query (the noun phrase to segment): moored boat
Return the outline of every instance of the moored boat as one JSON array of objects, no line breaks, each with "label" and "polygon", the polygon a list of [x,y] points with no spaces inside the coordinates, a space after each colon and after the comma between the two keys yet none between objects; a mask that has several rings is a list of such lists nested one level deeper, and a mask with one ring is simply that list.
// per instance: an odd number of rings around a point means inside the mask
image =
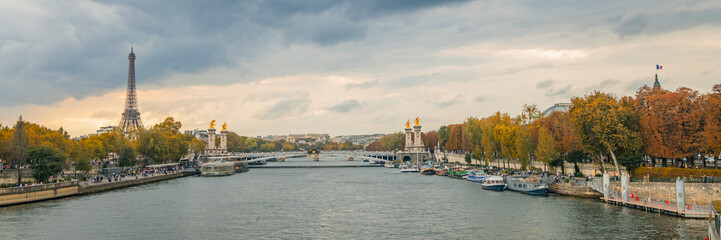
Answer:
[{"label": "moored boat", "polygon": [[384,167],[389,168],[395,168],[395,165],[391,162],[386,162],[384,165]]},{"label": "moored boat", "polygon": [[202,176],[225,176],[232,175],[236,173],[236,164],[232,162],[209,162],[201,165],[200,171]]},{"label": "moored boat", "polygon": [[467,172],[460,169],[451,168],[448,173],[450,177],[457,178],[463,178],[468,174]]},{"label": "moored boat", "polygon": [[506,184],[504,180],[501,176],[487,176],[482,183],[482,189],[488,190],[501,191],[502,191],[506,188]]},{"label": "moored boat", "polygon": [[405,165],[401,167],[401,173],[408,173],[415,172],[419,172],[419,169],[415,166],[407,165]]},{"label": "moored boat", "polygon": [[432,168],[426,168],[421,171],[421,174],[426,175],[435,175],[436,173],[434,169]]},{"label": "moored boat", "polygon": [[537,177],[527,176],[508,176],[506,179],[507,188],[510,190],[524,193],[532,195],[547,196],[548,192],[547,183],[543,183],[543,181]]},{"label": "moored boat", "polygon": [[488,176],[485,172],[481,171],[473,171],[467,174],[467,180],[475,182],[483,182],[486,178]]}]

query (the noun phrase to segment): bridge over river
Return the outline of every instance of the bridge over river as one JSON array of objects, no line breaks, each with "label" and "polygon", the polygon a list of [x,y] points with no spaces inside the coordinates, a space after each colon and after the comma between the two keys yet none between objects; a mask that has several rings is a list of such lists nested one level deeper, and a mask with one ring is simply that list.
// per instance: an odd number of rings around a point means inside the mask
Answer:
[{"label": "bridge over river", "polygon": [[[393,161],[396,157],[394,153],[389,151],[326,151],[315,154],[311,154],[301,151],[294,151],[292,152],[275,152],[253,153],[232,153],[224,154],[204,155],[203,157],[209,160],[223,160],[230,161],[247,160],[252,168],[282,168],[305,167],[361,167],[378,166],[389,161]],[[265,165],[269,162],[273,162],[273,164]],[[315,157],[319,161],[313,161]],[[301,159],[291,161],[291,159]]]}]

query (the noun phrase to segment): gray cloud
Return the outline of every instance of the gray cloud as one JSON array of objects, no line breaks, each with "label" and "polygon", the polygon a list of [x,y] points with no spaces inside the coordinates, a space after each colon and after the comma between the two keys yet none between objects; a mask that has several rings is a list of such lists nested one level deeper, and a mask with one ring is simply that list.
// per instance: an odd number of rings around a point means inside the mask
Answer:
[{"label": "gray cloud", "polygon": [[[158,85],[159,81],[175,73],[196,73],[210,68],[229,67],[257,59],[272,49],[308,44],[324,47],[365,39],[369,29],[384,18],[409,14],[426,9],[460,4],[466,1],[331,1],[325,0],[303,1],[216,1],[207,2],[185,1],[146,1],[134,0],[121,2],[101,0],[92,5],[79,2],[42,4],[43,9],[34,9],[38,12],[47,12],[52,18],[42,15],[24,15],[13,9],[0,10],[0,47],[0,74],[6,80],[0,81],[0,106],[11,106],[24,103],[47,105],[69,97],[80,99],[89,96],[96,96],[125,87],[129,42],[135,41],[137,81],[139,85]],[[167,86],[202,84],[227,84],[235,81],[246,82],[270,76],[262,71],[244,73],[248,75],[238,79],[205,79],[194,81],[172,80],[161,84]]]},{"label": "gray cloud", "polygon": [[549,89],[545,94],[545,95],[550,97],[567,96],[570,94],[570,90],[572,86],[573,85],[569,84],[565,87],[564,87],[557,89]]},{"label": "gray cloud", "polygon": [[351,100],[346,100],[341,103],[328,108],[328,110],[339,113],[345,113],[360,107],[361,103],[357,100],[353,99]]},{"label": "gray cloud", "polygon": [[624,38],[641,33],[648,25],[649,20],[645,16],[638,12],[632,12],[634,13],[629,13],[623,16],[618,24],[614,27],[614,31],[622,38]]},{"label": "gray cloud", "polygon": [[291,117],[301,115],[307,112],[310,104],[310,100],[307,93],[303,95],[298,97],[296,97],[283,99],[278,102],[274,104],[270,108],[255,115],[256,118],[262,120],[273,120]]},{"label": "gray cloud", "polygon": [[346,85],[346,89],[355,89],[353,88],[362,89],[368,89],[374,87],[378,84],[379,81],[377,80],[372,80],[374,81],[370,81],[359,83],[350,83]]},{"label": "gray cloud", "polygon": [[491,100],[491,97],[484,95],[480,95],[475,98],[474,99],[473,101],[478,103],[483,102],[485,102]]},{"label": "gray cloud", "polygon": [[427,74],[408,76],[400,78],[396,80],[390,81],[389,84],[391,87],[398,88],[408,87],[421,85],[430,83],[431,82],[436,81],[440,78],[441,74],[439,73],[433,73],[431,74]]},{"label": "gray cloud", "polygon": [[119,111],[100,111],[93,113],[91,116],[91,118],[102,119],[116,119],[120,116],[121,112]]},{"label": "gray cloud", "polygon": [[611,87],[616,86],[614,85],[620,84],[621,81],[620,80],[610,79],[606,79],[597,84],[592,85],[584,89],[584,92],[589,92],[593,90],[606,91],[610,90],[607,88]]},{"label": "gray cloud", "polygon": [[[137,60],[137,82],[145,88],[246,83],[265,78],[298,74],[317,74],[378,73],[384,80],[348,87],[368,88],[380,86],[398,88],[455,81],[468,81],[469,74],[449,71],[401,78],[391,75],[401,69],[426,70],[433,66],[466,64],[457,62],[443,62],[423,54],[446,48],[493,42],[498,39],[534,39],[533,43],[518,41],[518,47],[540,47],[544,48],[602,46],[604,37],[595,35],[593,40],[577,38],[592,29],[598,32],[610,31],[625,39],[641,34],[656,34],[707,25],[718,26],[721,22],[721,9],[703,1],[678,3],[649,1],[627,2],[507,2],[490,5],[483,2],[428,0],[380,0],[358,1],[345,0],[273,1],[147,1],[139,0],[121,1],[99,0],[90,5],[83,2],[45,2],[31,6],[36,15],[5,5],[0,12],[0,106],[16,106],[23,103],[47,105],[69,97],[80,99],[122,89],[126,85],[128,42],[135,41]],[[216,68],[238,69],[240,73],[232,78],[210,77],[200,79],[170,78],[173,74],[197,73]],[[525,66],[511,66],[499,71],[511,74],[536,69],[558,67],[550,62]],[[546,39],[549,33],[565,40],[555,43],[534,40]]]},{"label": "gray cloud", "polygon": [[547,88],[552,86],[554,84],[554,80],[550,79],[543,81],[537,83],[536,88],[541,89]]},{"label": "gray cloud", "polygon": [[650,12],[646,10],[639,10],[630,12],[623,15],[613,30],[622,38],[626,38],[641,34],[655,34],[681,30],[695,27],[703,25],[721,25],[721,7],[709,8],[694,10],[686,10],[678,11],[673,8],[667,9],[661,8],[661,12]]},{"label": "gray cloud", "polygon": [[427,100],[426,103],[433,105],[438,108],[443,108],[450,107],[452,106],[461,104],[465,102],[464,97],[465,99],[465,95],[461,94],[457,95],[455,98],[447,100],[433,101],[435,100]]},{"label": "gray cloud", "polygon": [[624,88],[624,90],[626,94],[635,94],[639,89],[645,85],[650,86],[654,85],[653,84],[654,80],[653,78],[643,77],[644,78],[639,78],[627,83]]}]

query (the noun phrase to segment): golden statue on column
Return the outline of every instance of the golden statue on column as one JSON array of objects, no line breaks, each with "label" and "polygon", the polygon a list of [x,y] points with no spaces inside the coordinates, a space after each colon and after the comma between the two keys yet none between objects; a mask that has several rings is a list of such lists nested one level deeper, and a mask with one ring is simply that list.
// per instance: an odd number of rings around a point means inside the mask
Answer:
[{"label": "golden statue on column", "polygon": [[405,124],[406,128],[410,128],[410,121],[408,120]]},{"label": "golden statue on column", "polygon": [[416,126],[419,126],[420,125],[418,116],[414,121]]},{"label": "golden statue on column", "polygon": [[210,124],[210,129],[214,129],[215,125],[215,122],[217,121],[213,120],[212,120]]},{"label": "golden statue on column", "polygon": [[222,126],[222,131],[226,131],[227,129],[227,123],[224,122]]}]

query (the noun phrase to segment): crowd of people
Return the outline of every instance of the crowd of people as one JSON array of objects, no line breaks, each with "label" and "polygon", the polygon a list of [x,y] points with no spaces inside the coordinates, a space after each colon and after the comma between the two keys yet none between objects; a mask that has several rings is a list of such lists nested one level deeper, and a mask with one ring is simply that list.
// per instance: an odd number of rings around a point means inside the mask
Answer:
[{"label": "crowd of people", "polygon": [[165,175],[180,172],[183,168],[183,166],[177,165],[171,165],[173,166],[157,167],[150,167],[130,169],[121,173],[109,172],[105,174],[99,174],[99,175],[85,180],[84,184],[109,182],[108,183],[114,182],[118,182],[130,179],[137,179],[146,177],[150,177],[158,175]]}]

